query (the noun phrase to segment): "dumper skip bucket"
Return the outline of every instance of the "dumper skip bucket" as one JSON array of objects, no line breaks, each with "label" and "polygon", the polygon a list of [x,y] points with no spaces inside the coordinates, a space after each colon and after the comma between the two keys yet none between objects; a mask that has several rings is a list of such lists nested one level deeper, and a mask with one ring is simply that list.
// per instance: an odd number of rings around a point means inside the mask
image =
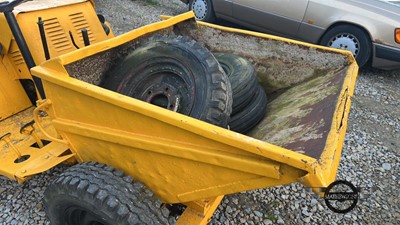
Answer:
[{"label": "dumper skip bucket", "polygon": [[[40,101],[40,110],[47,110],[54,126],[62,139],[51,138],[56,141],[67,143],[79,162],[94,161],[113,166],[141,181],[166,203],[186,202],[253,189],[298,182],[313,188],[326,187],[335,179],[344,140],[352,95],[354,90],[358,67],[351,53],[303,43],[259,33],[223,27],[194,21],[192,12],[139,28],[122,35],[78,50],[48,61],[32,69],[32,73],[42,79],[47,99]],[[254,65],[258,75],[258,80],[270,97],[265,117],[248,135],[244,135],[104,89],[98,86],[106,72],[121,58],[141,43],[156,35],[188,36],[213,52],[233,53],[246,58]]]}]

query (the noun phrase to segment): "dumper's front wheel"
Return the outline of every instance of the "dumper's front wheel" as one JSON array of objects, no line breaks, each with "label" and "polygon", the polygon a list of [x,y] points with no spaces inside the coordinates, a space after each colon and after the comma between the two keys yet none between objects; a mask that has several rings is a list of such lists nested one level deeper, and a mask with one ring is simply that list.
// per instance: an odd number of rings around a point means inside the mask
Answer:
[{"label": "dumper's front wheel", "polygon": [[170,224],[175,222],[171,217],[168,221],[168,210],[159,208],[161,204],[143,184],[139,183],[133,183],[132,178],[128,176],[124,176],[123,172],[116,170],[112,167],[96,163],[83,163],[72,167],[67,170],[57,179],[49,185],[44,194],[44,202],[46,213],[52,225],[111,225],[118,224],[122,225],[141,224]]}]

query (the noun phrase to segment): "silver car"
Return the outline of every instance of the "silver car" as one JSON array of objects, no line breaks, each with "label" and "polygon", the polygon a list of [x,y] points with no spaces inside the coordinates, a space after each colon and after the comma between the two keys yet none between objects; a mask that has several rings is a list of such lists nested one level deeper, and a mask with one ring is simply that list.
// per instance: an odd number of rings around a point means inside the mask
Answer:
[{"label": "silver car", "polygon": [[380,0],[266,0],[181,0],[189,5],[189,9],[194,11],[197,19],[206,22],[215,22],[219,18],[239,24],[258,31],[296,39],[307,42],[348,50],[353,53],[360,67],[370,64],[374,67],[388,70],[400,68],[400,1]]}]

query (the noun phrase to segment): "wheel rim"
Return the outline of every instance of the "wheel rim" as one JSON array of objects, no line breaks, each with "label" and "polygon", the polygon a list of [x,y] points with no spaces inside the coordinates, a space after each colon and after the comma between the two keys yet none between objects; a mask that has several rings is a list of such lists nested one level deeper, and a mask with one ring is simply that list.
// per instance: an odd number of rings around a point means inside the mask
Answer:
[{"label": "wheel rim", "polygon": [[66,225],[109,225],[103,221],[91,212],[80,207],[74,206],[70,207],[65,210],[65,219]]},{"label": "wheel rim", "polygon": [[355,57],[357,57],[359,53],[360,49],[360,46],[359,41],[354,35],[346,33],[342,33],[344,34],[340,34],[334,37],[328,42],[328,46],[332,47],[333,48],[341,49],[351,51]]},{"label": "wheel rim", "polygon": [[198,20],[202,20],[206,17],[208,10],[208,6],[206,1],[204,0],[194,0],[192,4],[192,9],[195,15],[195,16]]},{"label": "wheel rim", "polygon": [[144,94],[141,95],[142,99],[147,102],[172,111],[177,112],[178,110],[179,105],[181,97],[181,96],[178,90],[172,85],[168,83],[156,83],[154,84],[150,84]]},{"label": "wheel rim", "polygon": [[[136,74],[136,79],[131,79],[126,82],[125,86],[130,87],[122,93],[130,96],[166,109],[186,115],[190,115],[194,106],[195,100],[194,98],[195,94],[194,76],[191,71],[187,69],[177,61],[165,58],[161,59],[154,58],[149,62],[143,63],[144,67]],[[164,66],[160,68],[153,67],[160,62],[162,62]]]}]

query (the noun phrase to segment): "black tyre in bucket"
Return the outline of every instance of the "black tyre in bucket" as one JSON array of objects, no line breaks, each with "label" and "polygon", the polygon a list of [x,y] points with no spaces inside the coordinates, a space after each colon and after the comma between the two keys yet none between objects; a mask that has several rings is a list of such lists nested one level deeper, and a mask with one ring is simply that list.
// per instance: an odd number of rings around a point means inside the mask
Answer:
[{"label": "black tyre in bucket", "polygon": [[232,108],[232,95],[231,86],[228,78],[213,55],[205,48],[201,46],[195,41],[186,37],[179,36],[174,38],[168,37],[159,37],[136,49],[106,74],[106,78],[102,86],[110,90],[148,102],[152,104],[202,120],[221,127],[227,127]]},{"label": "black tyre in bucket", "polygon": [[213,53],[216,58],[227,75],[231,84],[232,90],[233,103],[232,108],[232,115],[244,109],[251,102],[254,95],[256,93],[258,84],[255,70],[252,64],[246,59],[240,56],[234,54],[218,53]]},{"label": "black tyre in bucket", "polygon": [[246,108],[239,112],[231,116],[231,119],[229,123],[230,129],[237,132],[242,133],[247,133],[263,119],[265,115],[266,111],[267,101],[267,97],[265,91],[259,84],[256,91],[256,92],[250,103]]}]

